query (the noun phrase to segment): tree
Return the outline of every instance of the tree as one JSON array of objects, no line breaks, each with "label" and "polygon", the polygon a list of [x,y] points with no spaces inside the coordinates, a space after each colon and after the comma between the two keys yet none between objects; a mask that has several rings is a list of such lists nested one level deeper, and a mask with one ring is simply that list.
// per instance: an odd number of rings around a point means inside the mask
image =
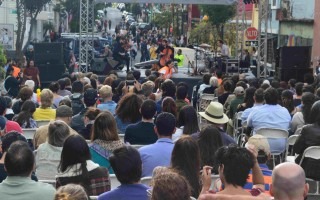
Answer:
[{"label": "tree", "polygon": [[30,26],[28,38],[27,45],[31,40],[31,39],[33,28],[36,23],[36,19],[38,15],[42,10],[44,6],[50,2],[52,0],[23,0],[25,3],[25,11],[27,12],[31,19],[30,20]]},{"label": "tree", "polygon": [[166,33],[167,33],[167,29],[169,29],[172,21],[172,12],[168,11],[165,11],[161,13],[157,13],[155,14],[153,22],[155,25],[156,26],[160,28],[164,28],[166,29]]},{"label": "tree", "polygon": [[141,10],[142,12],[140,5],[141,4],[136,3],[132,3],[131,6],[131,10],[132,14],[136,17],[141,15]]},{"label": "tree", "polygon": [[201,5],[200,7],[204,15],[207,15],[209,18],[209,22],[216,28],[218,32],[218,35],[222,40],[223,36],[223,28],[226,22],[233,18],[236,14],[236,5]]},{"label": "tree", "polygon": [[23,57],[23,53],[22,49],[24,38],[24,34],[26,30],[26,23],[27,13],[25,9],[25,1],[23,0],[16,0],[17,18],[17,29],[16,34],[17,32],[16,45],[16,56],[19,61],[22,61]]},{"label": "tree", "polygon": [[70,32],[79,32],[80,28],[80,0],[59,0],[59,2],[62,6],[60,7],[62,7],[61,11],[64,10],[68,12],[69,16],[70,20],[71,19],[69,27],[70,28]]}]

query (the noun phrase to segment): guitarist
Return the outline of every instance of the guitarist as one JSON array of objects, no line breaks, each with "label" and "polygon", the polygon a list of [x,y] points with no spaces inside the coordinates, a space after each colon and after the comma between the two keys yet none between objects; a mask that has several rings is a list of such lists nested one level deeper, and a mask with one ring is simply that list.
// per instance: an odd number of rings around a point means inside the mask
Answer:
[{"label": "guitarist", "polygon": [[174,58],[174,49],[168,45],[168,40],[163,38],[162,43],[158,48],[156,52],[157,53],[159,58],[160,58],[160,66],[162,67],[166,66],[166,62],[170,60],[173,60]]}]

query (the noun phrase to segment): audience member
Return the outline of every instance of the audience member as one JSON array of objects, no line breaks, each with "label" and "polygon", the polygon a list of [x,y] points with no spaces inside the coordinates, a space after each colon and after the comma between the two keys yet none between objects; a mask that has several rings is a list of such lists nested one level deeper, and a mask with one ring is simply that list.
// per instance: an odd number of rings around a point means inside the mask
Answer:
[{"label": "audience member", "polygon": [[233,85],[232,81],[228,80],[227,80],[223,83],[223,87],[222,85],[224,91],[223,94],[221,94],[218,98],[218,102],[222,104],[223,105],[224,105],[229,95],[232,93],[233,89]]},{"label": "audience member", "polygon": [[[258,164],[257,157],[257,153],[253,147],[249,145],[248,149],[234,146],[231,145],[227,147],[221,147],[216,153],[216,158],[219,164],[219,174],[221,181],[223,185],[223,189],[216,194],[237,195],[257,196],[264,191],[264,179],[260,168]],[[211,183],[211,169],[204,168],[203,172],[203,184],[201,193],[205,193],[209,190]],[[253,187],[250,192],[243,188],[246,184],[249,173],[252,168],[253,183]]]},{"label": "audience member", "polygon": [[255,87],[250,87],[245,90],[245,91],[243,103],[238,106],[236,111],[239,112],[243,111],[254,106],[254,97],[256,89]]},{"label": "audience member", "polygon": [[0,128],[2,131],[5,127],[7,120],[5,117],[6,109],[7,109],[7,105],[5,97],[1,96],[0,97]]},{"label": "audience member", "polygon": [[190,135],[194,133],[198,133],[200,129],[199,128],[198,121],[198,117],[195,109],[191,106],[184,106],[180,111],[177,123],[177,128],[175,133],[173,134],[172,139],[174,142],[178,140],[181,137],[186,135]]},{"label": "audience member", "polygon": [[124,134],[126,129],[129,124],[138,123],[141,119],[141,115],[140,111],[139,111],[143,102],[141,98],[138,95],[134,94],[126,94],[126,95],[122,97],[118,104],[118,106],[116,110],[116,114],[115,118],[117,125],[117,126],[119,133]]},{"label": "audience member", "polygon": [[124,138],[125,142],[129,142],[131,144],[137,144],[146,145],[155,143],[157,140],[157,136],[154,130],[154,123],[153,118],[155,117],[156,113],[156,103],[152,100],[145,100],[142,104],[140,110],[142,117],[142,121],[138,122],[139,123],[129,125],[126,129]]},{"label": "audience member", "polygon": [[21,110],[19,114],[14,117],[13,116],[13,121],[16,121],[21,127],[22,128],[36,128],[38,127],[36,122],[33,118],[33,115],[36,110],[36,106],[32,100],[26,100],[23,104],[21,108]]},{"label": "audience member", "polygon": [[4,96],[6,103],[6,107],[5,118],[8,120],[12,120],[15,114],[14,113],[12,109],[12,99],[8,96]]},{"label": "audience member", "polygon": [[17,141],[11,144],[6,153],[4,164],[8,175],[6,179],[0,184],[0,188],[1,198],[3,199],[18,200],[22,199],[45,200],[51,200],[54,198],[55,190],[51,185],[44,183],[34,181],[29,178],[33,170],[35,162],[33,153],[27,143],[23,141]]},{"label": "audience member", "polygon": [[68,90],[66,88],[66,81],[63,77],[63,79],[59,79],[58,81],[59,85],[59,89],[57,93],[59,95],[63,97],[70,96],[72,93]]},{"label": "audience member", "polygon": [[[26,80],[25,82],[25,86],[26,86],[32,90],[33,91],[34,91],[35,83],[33,80]],[[33,92],[32,98],[31,99],[34,103],[38,103],[38,99],[37,101],[38,97],[37,99],[37,94]]]},{"label": "audience member", "polygon": [[154,185],[152,190],[152,194],[150,194],[151,198],[151,200],[164,200],[162,199],[171,200],[186,200],[190,199],[191,191],[190,187],[187,180],[182,176],[177,173],[172,171],[168,171],[168,172],[158,174],[158,175],[153,178],[154,182]]},{"label": "audience member", "polygon": [[282,106],[286,108],[292,117],[297,111],[297,109],[294,105],[293,98],[293,93],[289,90],[284,90],[281,95],[282,102]]},{"label": "audience member", "polygon": [[72,108],[70,99],[66,98],[64,98],[59,102],[59,106],[64,105],[68,106],[68,107]]},{"label": "audience member", "polygon": [[151,94],[152,94],[155,87],[155,86],[154,82],[150,81],[148,81],[144,82],[141,86],[141,91],[143,95],[147,98],[149,98]]},{"label": "audience member", "polygon": [[264,104],[264,90],[261,88],[260,88],[255,91],[253,99],[254,99],[254,103],[253,107],[245,109],[242,114],[241,116],[241,120],[242,124],[243,124],[247,123],[247,119],[250,114],[253,110],[257,109]]},{"label": "audience member", "polygon": [[76,115],[82,111],[85,107],[83,102],[83,98],[84,86],[82,82],[80,81],[74,81],[72,85],[72,94],[68,97],[70,98],[73,112],[73,116]]},{"label": "audience member", "polygon": [[[272,174],[272,170],[269,170],[268,166],[266,164],[268,160],[269,160],[271,155],[270,150],[268,139],[263,136],[259,135],[255,135],[251,137],[250,137],[247,143],[246,142],[246,146],[252,146],[258,154],[257,159],[258,163],[264,177],[265,188],[265,192],[270,190],[270,186],[272,182],[271,179]],[[246,189],[251,189],[253,186],[253,182],[252,171],[250,171],[249,177],[247,180],[247,184],[243,187]]]},{"label": "audience member", "polygon": [[114,116],[115,112],[117,106],[117,102],[116,104],[112,99],[113,93],[112,94],[112,89],[109,85],[105,85],[100,88],[99,93],[101,99],[101,103],[96,107],[102,111],[110,111]]},{"label": "audience member", "polygon": [[13,104],[12,109],[14,113],[15,114],[19,114],[21,110],[22,105],[25,101],[30,100],[31,100],[33,93],[33,92],[30,88],[26,87],[24,87],[20,89],[18,96],[20,99]]},{"label": "audience member", "polygon": [[93,161],[101,166],[108,168],[109,173],[114,173],[110,165],[109,158],[114,150],[118,148],[123,146],[124,144],[119,138],[117,131],[116,122],[113,116],[108,110],[99,114],[96,118],[93,125],[93,129],[91,137],[90,152]]},{"label": "audience member", "polygon": [[[71,134],[78,134],[77,132],[70,127],[70,125],[72,114],[72,109],[69,107],[65,105],[63,105],[57,108],[56,116],[55,120],[60,120],[64,122],[68,125],[70,133]],[[36,131],[35,136],[34,134],[33,143],[36,150],[38,148],[40,144],[42,144],[46,142],[48,138],[48,133],[49,123],[46,125],[40,126]]]},{"label": "audience member", "polygon": [[4,135],[12,131],[15,131],[21,133],[19,134],[23,134],[22,128],[20,126],[17,122],[13,121],[7,121],[5,127],[3,131]]},{"label": "audience member", "polygon": [[[1,137],[1,150],[2,156],[0,160],[0,184],[7,176],[7,172],[5,169],[4,162],[5,160],[6,154],[11,144],[15,142],[16,141],[23,141],[27,143],[27,141],[25,137],[22,134],[15,131],[12,131],[8,133]],[[36,181],[38,180],[34,173],[35,172],[32,172],[31,177],[31,179]]]},{"label": "audience member", "polygon": [[210,80],[212,76],[210,75],[212,74],[204,74],[203,77],[203,84],[200,85],[198,92],[198,97],[199,97],[203,94],[203,90],[210,87],[211,86],[210,84]]},{"label": "audience member", "polygon": [[[90,107],[95,108],[98,96],[98,95],[97,91],[92,88],[88,89],[84,92],[83,98],[85,106],[82,109],[77,115],[73,115],[71,123],[71,127],[78,132],[86,127],[85,126],[83,119],[84,119],[84,115],[86,112]],[[71,100],[71,103],[73,106],[72,102]]]},{"label": "audience member", "polygon": [[[320,127],[320,101],[316,101],[313,105],[311,109],[310,117],[312,120],[311,119],[311,124],[306,125],[302,128],[301,133],[299,137],[295,143],[293,147],[293,151],[295,154],[299,154],[295,161],[299,164],[302,157],[303,153],[308,147],[313,146],[319,146],[320,144],[320,133],[319,135]],[[301,165],[305,172],[307,177],[310,178],[319,179],[320,175],[318,168],[319,168],[320,164],[319,160],[314,159],[310,158],[305,158],[303,161],[302,165]]]},{"label": "audience member", "polygon": [[121,185],[115,189],[104,193],[98,197],[98,200],[117,200],[121,199],[140,200],[148,200],[147,191],[149,187],[140,183],[140,180],[142,172],[142,163],[139,152],[131,146],[124,146],[119,148],[114,151],[112,156],[109,158],[111,165],[114,170],[116,176]]},{"label": "audience member", "polygon": [[273,171],[272,178],[272,183],[270,193],[274,198],[276,200],[284,200],[297,199],[301,200],[306,199],[309,190],[309,186],[306,182],[306,176],[304,170],[298,165],[293,163],[287,162],[277,165]]},{"label": "audience member", "polygon": [[79,135],[71,135],[65,140],[62,151],[61,155],[61,159],[58,168],[58,173],[56,177],[56,188],[72,183],[79,184],[83,186],[88,196],[94,196],[102,194],[102,193],[110,190],[110,182],[109,173],[107,169],[102,167],[95,163],[91,160],[90,151],[86,141]]},{"label": "audience member", "polygon": [[53,104],[53,93],[48,89],[43,89],[41,92],[40,97],[40,101],[41,103],[39,108],[36,108],[36,110],[33,115],[33,118],[36,120],[51,120],[55,119],[56,115],[56,110],[51,108],[51,107]]},{"label": "audience member", "polygon": [[249,116],[247,121],[248,123],[248,127],[252,127],[253,128],[253,132],[255,135],[256,130],[260,129],[261,128],[276,128],[284,130],[288,130],[291,121],[291,117],[287,109],[277,104],[278,96],[276,89],[272,88],[268,88],[264,93],[265,105],[261,106],[257,109],[252,110]]},{"label": "audience member", "polygon": [[295,88],[296,94],[294,97],[294,106],[296,107],[300,105],[301,104],[301,100],[303,91],[302,92],[304,84],[300,82],[299,82],[295,84]]},{"label": "audience member", "polygon": [[62,186],[57,189],[55,196],[53,200],[88,200],[88,197],[84,189],[81,185],[73,184],[69,184]]},{"label": "audience member", "polygon": [[58,93],[60,87],[58,82],[51,82],[49,86],[49,89],[52,91],[53,95],[53,105],[56,109],[58,107],[60,102],[63,98],[63,96],[60,96]]},{"label": "audience member", "polygon": [[218,129],[212,125],[208,125],[202,129],[201,130],[199,134],[198,140],[197,140],[200,152],[200,167],[203,168],[204,166],[208,166],[213,167],[211,171],[215,174],[219,174],[218,173],[219,162],[218,164],[214,155],[219,148],[223,146],[221,135]]},{"label": "audience member", "polygon": [[83,136],[86,140],[90,140],[91,138],[92,129],[94,122],[96,118],[101,112],[99,109],[93,108],[88,108],[88,109],[84,115],[84,120],[85,128],[80,130],[78,133]]},{"label": "audience member", "polygon": [[161,108],[162,108],[161,112],[167,112],[173,114],[176,118],[177,116],[177,107],[175,103],[175,100],[171,97],[165,97],[162,102]]},{"label": "audience member", "polygon": [[184,100],[187,98],[188,92],[187,88],[184,86],[179,86],[177,89],[176,96],[175,105],[176,103],[177,111],[177,116],[179,116],[179,113],[182,108],[183,107],[188,105],[188,103]]},{"label": "audience member", "polygon": [[65,140],[70,134],[69,127],[65,122],[57,120],[49,124],[48,131],[48,137],[47,142],[41,144],[35,152],[36,172],[37,177],[41,180],[54,180],[55,176],[57,173],[57,168],[60,161],[63,144]]},{"label": "audience member", "polygon": [[229,114],[230,119],[233,119],[234,115],[237,111],[238,106],[242,104],[244,100],[244,96],[245,92],[243,87],[239,86],[237,87],[236,87],[234,91],[235,97],[230,103],[230,107]]},{"label": "audience member", "polygon": [[154,168],[158,166],[169,166],[171,158],[171,154],[174,146],[172,139],[172,135],[175,131],[176,119],[172,114],[164,112],[158,115],[155,124],[155,131],[159,139],[158,139],[156,143],[145,146],[140,148],[139,151],[142,161],[143,165],[142,172],[142,177],[151,176]]},{"label": "audience member", "polygon": [[209,83],[210,87],[208,87],[203,90],[203,94],[215,94],[215,90],[217,89],[219,84],[218,82],[218,78],[214,76],[213,75],[210,79]]},{"label": "audience member", "polygon": [[170,97],[175,98],[176,92],[176,88],[175,84],[172,80],[168,79],[167,80],[163,82],[160,86],[160,88],[162,92],[162,96],[160,100],[156,102],[157,104],[157,112],[160,113],[162,109],[162,102],[165,97]]},{"label": "audience member", "polygon": [[21,72],[16,78],[13,74],[14,70],[15,69],[11,66],[13,65],[9,65],[9,66],[6,73],[6,78],[4,82],[4,87],[7,92],[7,95],[13,98],[16,98],[18,95],[20,87],[20,83],[21,84],[23,80]]},{"label": "audience member", "polygon": [[[224,125],[229,121],[229,118],[223,112],[223,107],[221,103],[215,102],[211,102],[206,109],[205,112],[199,112],[199,115],[207,120],[208,123],[212,125],[218,129],[221,135],[222,140],[224,145],[226,146],[230,144],[235,144],[235,142],[232,137],[227,134],[223,129]],[[193,137],[198,138],[199,134],[198,132],[197,134],[193,134]]]},{"label": "audience member", "polygon": [[302,95],[301,103],[302,103],[301,111],[295,113],[293,116],[291,123],[291,132],[294,133],[299,129],[301,130],[302,127],[307,124],[311,124],[312,123],[311,112],[312,105],[313,105],[316,99],[315,95],[309,92],[307,92]]}]

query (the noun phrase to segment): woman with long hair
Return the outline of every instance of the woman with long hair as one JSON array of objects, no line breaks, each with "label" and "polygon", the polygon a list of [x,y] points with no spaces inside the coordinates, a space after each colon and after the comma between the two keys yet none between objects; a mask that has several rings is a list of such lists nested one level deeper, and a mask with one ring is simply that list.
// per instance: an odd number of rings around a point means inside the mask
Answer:
[{"label": "woman with long hair", "polygon": [[313,105],[316,99],[315,95],[314,94],[309,92],[304,92],[306,93],[303,93],[301,101],[302,101],[302,104],[301,111],[295,113],[292,119],[291,125],[291,129],[292,133],[295,133],[297,130],[298,129],[307,124],[308,124],[312,123],[311,112],[312,105]]},{"label": "woman with long hair", "polygon": [[92,161],[89,148],[86,141],[82,136],[78,135],[71,135],[65,140],[62,151],[61,155],[61,159],[58,168],[58,173],[56,177],[56,188],[66,185],[70,183],[79,184],[84,188],[88,196],[94,196],[99,195],[106,191],[110,191],[110,179],[108,170],[105,168],[100,166]]},{"label": "woman with long hair", "polygon": [[94,122],[91,137],[90,151],[93,161],[97,163],[101,166],[108,168],[109,172],[114,173],[111,166],[109,160],[108,160],[114,150],[118,148],[123,146],[124,144],[119,138],[117,131],[117,127],[116,122],[113,116],[108,110],[99,114],[96,118]]},{"label": "woman with long hair", "polygon": [[33,118],[33,114],[36,110],[36,106],[32,100],[26,100],[22,105],[20,113],[13,118],[13,121],[16,121],[21,127],[22,128],[37,128],[37,124],[35,120]]},{"label": "woman with long hair", "polygon": [[33,95],[33,93],[32,89],[31,89],[27,87],[22,87],[19,92],[18,96],[19,100],[14,103],[13,104],[12,109],[14,113],[15,114],[19,114],[21,110],[22,104],[27,100],[31,100]]},{"label": "woman with long hair", "polygon": [[173,98],[171,97],[165,97],[162,102],[162,104],[161,109],[162,107],[162,112],[167,112],[173,114],[176,118],[177,116],[177,107],[175,102]]},{"label": "woman with long hair", "polygon": [[218,173],[218,169],[219,165],[216,161],[214,156],[216,152],[219,148],[223,146],[221,135],[218,129],[211,125],[207,126],[201,130],[199,136],[197,140],[200,151],[201,164],[201,167],[207,166],[211,166],[212,168],[212,172],[216,174]]},{"label": "woman with long hair", "polygon": [[79,132],[79,134],[83,136],[86,140],[89,140],[91,138],[91,134],[93,125],[96,118],[101,112],[100,110],[95,108],[89,107],[85,113],[84,116],[84,122],[85,128],[81,129]]},{"label": "woman with long hair", "polygon": [[165,172],[167,170],[176,172],[185,178],[190,186],[191,190],[191,196],[198,198],[199,194],[201,190],[200,177],[200,153],[198,145],[196,141],[190,136],[186,136],[179,139],[176,143],[173,149],[171,159],[171,163],[169,168],[159,167],[155,168],[153,173],[154,177]]},{"label": "woman with long hair", "polygon": [[190,135],[194,133],[196,133],[200,131],[198,123],[198,120],[196,110],[192,107],[194,106],[185,106],[180,110],[177,122],[177,128],[175,133],[172,137],[173,141],[177,141],[181,136],[186,135]]},{"label": "woman with long hair", "polygon": [[131,93],[129,93],[122,97],[118,103],[118,106],[116,110],[116,114],[115,118],[119,132],[120,133],[124,134],[127,127],[130,124],[136,123],[141,120],[142,115],[141,117],[140,109],[143,102],[143,101],[138,95]]},{"label": "woman with long hair", "polygon": [[9,96],[13,98],[16,98],[18,95],[20,87],[20,83],[21,84],[23,80],[21,71],[16,78],[13,73],[14,71],[14,69],[12,65],[9,65],[7,69],[6,75],[6,79],[5,79],[3,84],[4,84],[5,93]]},{"label": "woman with long hair", "polygon": [[55,81],[56,82],[51,82],[49,86],[49,89],[52,91],[53,95],[53,104],[54,108],[57,108],[58,107],[60,102],[60,101],[64,98],[58,94],[58,92],[60,88],[59,83]]},{"label": "woman with long hair", "polygon": [[245,92],[244,99],[242,104],[238,105],[237,112],[244,111],[245,109],[253,107],[254,103],[254,94],[256,90],[256,88],[252,87],[250,87],[245,90]]},{"label": "woman with long hair", "polygon": [[289,90],[283,90],[281,94],[282,106],[286,108],[292,117],[296,112],[297,112],[297,110],[294,105],[293,98],[293,93]]}]

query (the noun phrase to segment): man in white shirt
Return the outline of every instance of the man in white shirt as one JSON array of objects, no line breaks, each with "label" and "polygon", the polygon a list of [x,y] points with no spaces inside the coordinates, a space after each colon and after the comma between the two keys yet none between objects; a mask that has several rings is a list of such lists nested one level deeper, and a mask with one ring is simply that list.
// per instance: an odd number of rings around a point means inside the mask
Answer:
[{"label": "man in white shirt", "polygon": [[221,56],[224,57],[229,57],[229,47],[225,44],[224,43],[222,40],[218,40],[218,45],[221,49]]}]

